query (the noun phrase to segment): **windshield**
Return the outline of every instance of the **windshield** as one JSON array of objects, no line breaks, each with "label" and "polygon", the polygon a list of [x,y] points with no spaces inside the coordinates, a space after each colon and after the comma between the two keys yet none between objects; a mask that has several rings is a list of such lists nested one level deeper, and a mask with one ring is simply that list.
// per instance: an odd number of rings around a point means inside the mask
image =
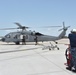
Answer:
[{"label": "windshield", "polygon": [[10,38],[11,34],[8,34],[4,36],[7,38]]}]

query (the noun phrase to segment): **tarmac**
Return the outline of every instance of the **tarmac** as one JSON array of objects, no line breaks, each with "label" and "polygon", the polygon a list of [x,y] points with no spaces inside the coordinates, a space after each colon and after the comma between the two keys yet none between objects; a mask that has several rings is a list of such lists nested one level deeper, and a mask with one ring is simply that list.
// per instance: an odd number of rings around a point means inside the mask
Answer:
[{"label": "tarmac", "polygon": [[59,50],[55,49],[53,50],[49,50],[48,48],[43,50],[42,48],[45,47],[41,44],[44,44],[46,46],[50,45],[49,42],[39,43],[38,45],[34,45],[34,43],[27,43],[27,45],[16,45],[12,43],[10,44],[11,43],[6,43],[0,42],[0,75],[76,75],[76,73],[72,72],[73,71],[66,70],[66,66],[63,64],[66,63],[65,52],[65,51],[68,46],[64,44],[69,44],[69,43],[68,39],[63,39],[58,41],[59,43],[57,44],[59,48]]}]

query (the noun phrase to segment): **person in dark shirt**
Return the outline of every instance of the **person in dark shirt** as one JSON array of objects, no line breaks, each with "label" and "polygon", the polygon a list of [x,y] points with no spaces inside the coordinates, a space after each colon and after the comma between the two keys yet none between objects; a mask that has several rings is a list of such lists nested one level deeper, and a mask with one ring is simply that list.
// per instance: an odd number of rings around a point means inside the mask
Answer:
[{"label": "person in dark shirt", "polygon": [[69,69],[72,69],[75,73],[76,71],[76,29],[72,29],[71,33],[68,35],[68,36],[70,43],[70,49],[72,58],[71,63],[71,68]]},{"label": "person in dark shirt", "polygon": [[25,39],[26,41],[25,37],[26,38],[23,34],[22,43],[22,44],[26,44]]},{"label": "person in dark shirt", "polygon": [[35,45],[39,44],[38,43],[38,38],[39,37],[35,36],[35,39],[34,39],[36,43]]}]

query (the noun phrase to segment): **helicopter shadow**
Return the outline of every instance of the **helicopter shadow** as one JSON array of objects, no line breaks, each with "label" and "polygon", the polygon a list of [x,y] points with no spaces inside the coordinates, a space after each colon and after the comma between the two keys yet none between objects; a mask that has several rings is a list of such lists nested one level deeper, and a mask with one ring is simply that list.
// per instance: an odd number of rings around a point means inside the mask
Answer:
[{"label": "helicopter shadow", "polygon": [[38,49],[43,47],[37,47],[35,48],[23,49],[18,50],[16,49],[17,50],[6,51],[0,52],[0,54],[9,53],[16,52],[20,52],[25,51]]},{"label": "helicopter shadow", "polygon": [[[41,53],[45,53],[49,51],[36,52],[36,50],[35,53],[30,54],[26,55],[24,55],[12,57],[5,59],[1,59],[0,62],[10,60],[15,59],[22,58],[35,55],[38,54],[40,55]],[[34,48],[24,49],[18,50],[6,51],[0,52],[0,54],[10,53],[15,52],[19,52],[31,50],[35,50],[41,48],[42,47],[36,47],[38,48]]]},{"label": "helicopter shadow", "polygon": [[[36,45],[35,43],[28,43],[26,44],[18,44],[19,45]],[[16,44],[12,44],[4,43],[5,44],[0,44],[1,45],[16,45]],[[37,44],[37,46],[38,45],[40,44]]]}]

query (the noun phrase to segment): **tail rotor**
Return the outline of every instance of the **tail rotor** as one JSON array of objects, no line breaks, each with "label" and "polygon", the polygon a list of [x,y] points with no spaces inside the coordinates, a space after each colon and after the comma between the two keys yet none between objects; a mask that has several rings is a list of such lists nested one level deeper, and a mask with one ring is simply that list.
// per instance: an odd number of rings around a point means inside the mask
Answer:
[{"label": "tail rotor", "polygon": [[63,21],[63,28],[61,29],[59,29],[59,31],[64,30],[66,31],[70,26],[65,27],[65,23]]}]

